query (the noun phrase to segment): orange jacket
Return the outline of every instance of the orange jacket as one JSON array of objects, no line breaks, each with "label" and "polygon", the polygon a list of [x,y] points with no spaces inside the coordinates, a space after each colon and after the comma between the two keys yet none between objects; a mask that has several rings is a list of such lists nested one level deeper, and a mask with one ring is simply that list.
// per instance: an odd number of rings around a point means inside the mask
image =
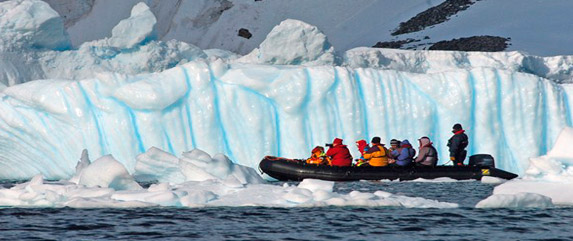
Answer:
[{"label": "orange jacket", "polygon": [[327,159],[324,153],[325,152],[320,151],[319,153],[318,151],[312,153],[311,157],[306,160],[306,163],[310,164],[314,164],[318,165],[323,164],[327,164]]},{"label": "orange jacket", "polygon": [[374,146],[369,149],[365,154],[364,152],[364,158],[370,162],[368,163],[372,166],[387,166],[388,164],[388,151],[384,146],[376,144],[374,144]]}]

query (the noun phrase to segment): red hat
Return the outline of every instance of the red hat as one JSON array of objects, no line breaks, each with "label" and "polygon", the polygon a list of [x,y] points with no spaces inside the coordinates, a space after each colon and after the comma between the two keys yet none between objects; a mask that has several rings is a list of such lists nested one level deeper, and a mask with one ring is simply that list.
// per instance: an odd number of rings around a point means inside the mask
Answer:
[{"label": "red hat", "polygon": [[357,141],[356,140],[356,144],[359,146],[366,146],[367,144],[366,140],[362,140],[364,139]]},{"label": "red hat", "polygon": [[312,151],[312,153],[319,152],[324,152],[324,148],[321,146],[316,146]]},{"label": "red hat", "polygon": [[333,144],[342,145],[343,144],[343,140],[339,138],[335,138],[333,142]]}]

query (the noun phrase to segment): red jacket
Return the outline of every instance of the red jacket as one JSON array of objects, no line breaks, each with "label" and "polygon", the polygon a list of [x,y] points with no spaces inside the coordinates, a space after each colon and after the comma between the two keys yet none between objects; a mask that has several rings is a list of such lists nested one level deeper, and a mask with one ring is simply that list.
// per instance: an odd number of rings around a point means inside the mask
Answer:
[{"label": "red jacket", "polygon": [[352,157],[349,150],[346,145],[337,145],[337,146],[329,148],[329,149],[326,154],[326,155],[331,157],[332,165],[333,166],[351,166],[352,162]]}]

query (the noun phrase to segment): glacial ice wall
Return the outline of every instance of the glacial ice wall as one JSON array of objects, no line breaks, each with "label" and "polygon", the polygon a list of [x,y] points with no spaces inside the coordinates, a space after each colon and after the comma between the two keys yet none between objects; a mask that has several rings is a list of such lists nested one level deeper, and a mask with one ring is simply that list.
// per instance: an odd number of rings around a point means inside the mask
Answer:
[{"label": "glacial ice wall", "polygon": [[197,148],[213,153],[223,152],[236,162],[255,168],[264,155],[274,155],[297,158],[306,157],[313,146],[329,142],[335,137],[343,137],[357,156],[353,141],[379,136],[386,142],[392,138],[415,140],[422,136],[430,136],[440,152],[440,164],[448,161],[446,144],[453,123],[462,123],[470,136],[469,154],[490,153],[496,157],[498,167],[521,174],[526,167],[528,158],[547,153],[563,126],[571,126],[571,117],[569,95],[564,87],[534,75],[489,68],[474,68],[427,74],[422,74],[380,69],[327,66],[308,67],[298,66],[276,66],[245,64],[229,64],[220,60],[212,61],[197,60],[159,73],[135,75],[101,74],[95,78],[78,81],[54,80],[38,80],[6,88],[0,95],[0,178],[28,178],[40,173],[49,178],[69,177],[73,174],[77,159],[85,147],[93,156],[112,154],[133,173],[136,156],[155,146],[174,154]]},{"label": "glacial ice wall", "polygon": [[[498,167],[523,174],[529,158],[547,153],[562,127],[572,126],[570,104],[573,100],[573,85],[556,83],[571,82],[573,56],[543,58],[516,53],[472,53],[437,51],[403,51],[363,48],[346,51],[339,66],[335,66],[335,53],[326,36],[313,26],[293,20],[285,21],[269,34],[268,41],[251,55],[242,57],[220,50],[205,50],[177,41],[153,41],[155,18],[143,3],[134,8],[131,17],[123,21],[114,29],[112,37],[83,44],[79,49],[63,51],[34,48],[19,39],[3,39],[15,42],[14,48],[0,48],[0,82],[12,87],[0,86],[0,179],[27,179],[39,173],[50,179],[69,178],[74,172],[77,159],[84,148],[96,156],[111,154],[133,174],[137,155],[155,146],[175,155],[197,147],[209,153],[224,153],[234,161],[254,168],[265,154],[304,159],[312,147],[329,142],[335,137],[343,137],[356,157],[359,152],[352,146],[355,140],[380,136],[386,142],[393,138],[415,140],[422,136],[429,136],[439,149],[441,164],[448,160],[446,143],[453,123],[463,123],[470,136],[469,154],[488,153],[496,156]],[[11,25],[4,14],[0,16],[0,31],[19,31],[33,37],[47,30],[53,38],[31,41],[51,41],[56,45],[68,36],[60,31],[61,22],[49,28],[41,19],[58,19],[46,3],[36,0],[0,3],[0,10],[7,11],[15,3],[25,15],[10,14],[29,24]]]}]

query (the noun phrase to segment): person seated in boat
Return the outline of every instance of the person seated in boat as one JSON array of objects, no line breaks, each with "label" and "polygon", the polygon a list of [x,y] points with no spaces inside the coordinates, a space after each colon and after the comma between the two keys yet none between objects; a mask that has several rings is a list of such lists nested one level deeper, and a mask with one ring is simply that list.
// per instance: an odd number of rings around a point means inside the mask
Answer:
[{"label": "person seated in boat", "polygon": [[419,153],[417,157],[416,157],[414,161],[417,166],[436,166],[438,159],[438,155],[437,151],[428,137],[423,137],[419,139]]},{"label": "person seated in boat", "polygon": [[325,155],[329,158],[330,158],[331,166],[351,166],[353,158],[352,157],[349,150],[346,145],[343,145],[343,140],[338,138],[335,138],[332,144],[328,144],[329,148]]},{"label": "person seated in boat", "polygon": [[387,166],[388,164],[388,151],[381,142],[380,143],[381,139],[380,137],[374,137],[371,142],[372,146],[366,153],[365,151],[364,158],[369,161],[368,162],[369,165],[378,167],[383,166]]},{"label": "person seated in boat", "polygon": [[306,163],[309,164],[321,165],[322,164],[328,164],[328,159],[325,154],[324,149],[322,146],[316,146],[312,151],[311,157],[306,160]]},{"label": "person seated in boat", "polygon": [[402,159],[401,161],[404,167],[405,166],[412,164],[415,156],[416,156],[416,151],[413,147],[408,140],[403,140],[401,143],[401,147],[402,149],[407,151],[408,155],[409,156],[405,159]]},{"label": "person seated in boat", "polygon": [[394,158],[393,154],[392,153],[400,148],[400,141],[396,139],[392,139],[390,142],[390,148],[388,148],[389,154],[389,158]]},{"label": "person seated in boat", "polygon": [[394,142],[392,146],[394,150],[394,151],[391,152],[392,159],[389,160],[389,163],[394,166],[408,166],[412,164],[413,159],[415,156],[416,152],[412,147],[408,140],[406,140],[402,141]]},{"label": "person seated in boat", "polygon": [[400,141],[396,139],[392,139],[390,142],[390,148],[388,148],[389,153],[388,154],[389,159],[389,163],[394,163],[396,159],[400,154],[399,152],[400,146]]},{"label": "person seated in boat", "polygon": [[357,161],[356,166],[361,166],[367,163],[366,159],[364,158],[364,154],[370,147],[366,140],[360,140],[356,142],[356,144],[358,149],[361,154],[361,156]]}]

